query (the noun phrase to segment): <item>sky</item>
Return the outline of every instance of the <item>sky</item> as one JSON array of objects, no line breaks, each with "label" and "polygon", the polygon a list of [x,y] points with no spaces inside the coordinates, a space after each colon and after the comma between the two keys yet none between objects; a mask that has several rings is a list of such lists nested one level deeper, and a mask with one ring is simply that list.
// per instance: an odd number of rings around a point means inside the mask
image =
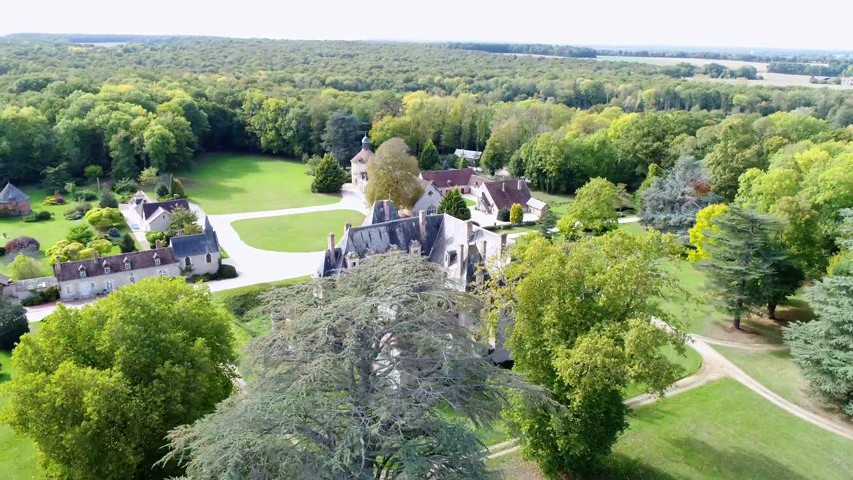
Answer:
[{"label": "sky", "polygon": [[470,41],[583,45],[652,45],[796,49],[853,50],[853,0],[812,0],[794,3],[790,0],[588,0],[581,2],[574,0],[430,0],[414,2],[405,0],[153,0],[127,2],[117,0],[5,0],[0,8],[0,35],[23,32],[56,33],[102,33],[168,35],[200,35],[297,39],[398,40],[429,41]]}]

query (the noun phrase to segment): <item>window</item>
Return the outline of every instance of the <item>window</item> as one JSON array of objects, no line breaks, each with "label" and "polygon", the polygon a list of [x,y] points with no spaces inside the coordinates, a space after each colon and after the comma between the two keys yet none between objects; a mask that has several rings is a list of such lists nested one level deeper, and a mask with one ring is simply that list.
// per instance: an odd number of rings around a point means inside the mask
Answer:
[{"label": "window", "polygon": [[130,284],[131,283],[135,283],[136,280],[134,274],[131,273],[129,277]]},{"label": "window", "polygon": [[167,271],[163,269],[160,269],[158,272],[160,276],[164,277],[168,276]]},{"label": "window", "polygon": [[130,261],[126,260],[124,262],[124,268],[125,270],[129,270],[131,269],[131,265]]},{"label": "window", "polygon": [[84,270],[80,270],[79,272],[80,278],[86,278],[87,276],[87,272]]},{"label": "window", "polygon": [[206,256],[206,262],[208,263],[212,263],[212,257],[210,253],[207,253]]},{"label": "window", "polygon": [[185,257],[185,265],[186,267],[190,267],[191,265],[191,260],[189,256]]},{"label": "window", "polygon": [[159,266],[161,263],[161,261],[159,257],[155,257],[154,260],[154,262],[155,266]]},{"label": "window", "polygon": [[71,294],[72,292],[72,288],[69,284],[69,286],[66,286],[66,293]]},{"label": "window", "polygon": [[427,213],[428,215],[432,215],[436,213],[436,209],[434,205],[433,207],[432,205],[427,208]]},{"label": "window", "polygon": [[111,273],[111,269],[109,265],[104,265],[104,272],[105,274],[109,274]]}]

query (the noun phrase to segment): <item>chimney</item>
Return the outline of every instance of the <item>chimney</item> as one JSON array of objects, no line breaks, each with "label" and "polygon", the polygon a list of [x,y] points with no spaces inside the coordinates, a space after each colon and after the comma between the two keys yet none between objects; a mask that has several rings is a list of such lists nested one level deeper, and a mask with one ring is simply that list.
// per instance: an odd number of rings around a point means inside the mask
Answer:
[{"label": "chimney", "polygon": [[502,253],[505,251],[507,243],[507,235],[506,233],[502,233],[500,237],[500,252]]},{"label": "chimney", "polygon": [[345,225],[345,227],[344,231],[347,232],[349,231],[352,226],[351,222],[349,221],[347,221]]},{"label": "chimney", "polygon": [[420,234],[422,243],[426,241],[427,229],[427,218],[426,220],[427,215],[425,210],[421,210],[418,212],[419,226]]},{"label": "chimney", "polygon": [[162,249],[163,247],[163,245],[162,240],[158,239],[156,240],[155,241],[155,249]]},{"label": "chimney", "polygon": [[385,217],[385,221],[386,221],[390,220],[390,200],[383,200],[384,213]]},{"label": "chimney", "polygon": [[487,247],[487,241],[484,239],[482,242],[481,253],[482,259],[485,264],[486,257]]},{"label": "chimney", "polygon": [[57,256],[54,267],[55,273],[58,275],[60,273],[61,267],[61,262],[59,258]]},{"label": "chimney", "polygon": [[334,266],[336,264],[335,251],[335,238],[334,234],[330,232],[328,235],[328,251],[331,262]]},{"label": "chimney", "polygon": [[466,242],[469,242],[472,236],[473,232],[473,221],[471,220],[467,220],[466,223]]},{"label": "chimney", "polygon": [[174,194],[173,196],[174,200],[178,200],[180,198],[178,194]]},{"label": "chimney", "polygon": [[459,272],[460,276],[465,273],[465,269],[467,265],[467,259],[464,255],[465,251],[465,244],[459,244],[458,249],[458,256]]},{"label": "chimney", "polygon": [[506,181],[502,182],[501,183],[501,188],[502,192],[505,192],[506,190]]},{"label": "chimney", "polygon": [[523,181],[522,179],[518,179],[517,185],[517,189],[520,191],[522,190],[523,186]]}]

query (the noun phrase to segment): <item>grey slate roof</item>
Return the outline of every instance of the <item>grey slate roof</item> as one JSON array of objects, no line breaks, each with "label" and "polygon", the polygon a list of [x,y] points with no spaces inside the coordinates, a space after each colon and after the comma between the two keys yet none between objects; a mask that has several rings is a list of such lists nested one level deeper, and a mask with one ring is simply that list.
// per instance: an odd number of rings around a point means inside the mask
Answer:
[{"label": "grey slate roof", "polygon": [[[398,219],[400,218],[398,211],[392,200],[378,200],[373,203],[367,216],[366,216],[362,226],[367,225],[375,224]],[[386,205],[388,213],[386,215]]]},{"label": "grey slate roof", "polygon": [[176,258],[181,258],[190,256],[205,255],[208,253],[216,253],[220,251],[217,236],[212,226],[206,217],[203,233],[198,234],[173,237],[170,242]]},{"label": "grey slate roof", "polygon": [[171,212],[174,208],[179,207],[189,210],[189,205],[187,199],[180,199],[176,200],[171,200],[163,202],[142,203],[142,215],[143,219],[146,219],[153,214],[160,208],[162,208],[166,211]]},{"label": "grey slate roof", "polygon": [[9,182],[3,189],[0,193],[0,202],[24,201],[29,199],[29,197],[16,187]]},{"label": "grey slate roof", "polygon": [[[142,269],[155,266],[155,256],[160,259],[160,266],[178,263],[171,247],[141,251],[91,259],[60,263],[56,272],[56,278],[60,281],[66,281],[80,279],[80,271],[86,271],[86,278],[105,275],[105,266],[109,266],[111,274]],[[125,270],[125,260],[130,262],[131,270]]]}]

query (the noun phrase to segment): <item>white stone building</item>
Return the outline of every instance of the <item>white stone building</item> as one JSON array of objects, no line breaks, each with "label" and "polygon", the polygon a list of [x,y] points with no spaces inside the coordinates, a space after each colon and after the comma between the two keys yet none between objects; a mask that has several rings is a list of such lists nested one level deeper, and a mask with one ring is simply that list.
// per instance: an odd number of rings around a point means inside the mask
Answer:
[{"label": "white stone building", "polygon": [[205,218],[204,232],[199,234],[178,236],[171,238],[170,245],[184,275],[194,275],[213,274],[218,271],[221,261],[221,254],[217,236],[209,220]]},{"label": "white stone building", "polygon": [[351,183],[357,187],[361,192],[365,191],[368,180],[367,165],[374,155],[370,147],[370,139],[365,135],[362,140],[362,149],[352,158],[350,163],[351,165]]},{"label": "white stone building", "polygon": [[55,274],[60,290],[60,299],[66,301],[84,299],[107,294],[125,285],[135,283],[143,279],[157,276],[172,277],[181,276],[182,272],[170,246],[156,249],[77,261],[58,263],[55,267]]}]

